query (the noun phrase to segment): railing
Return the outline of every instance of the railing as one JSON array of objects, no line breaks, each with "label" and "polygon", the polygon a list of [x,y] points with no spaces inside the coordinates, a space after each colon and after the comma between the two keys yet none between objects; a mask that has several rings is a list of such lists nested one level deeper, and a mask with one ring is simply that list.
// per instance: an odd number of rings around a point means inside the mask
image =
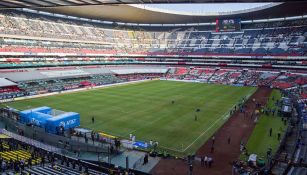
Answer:
[{"label": "railing", "polygon": [[60,151],[62,150],[53,146],[48,145],[38,141],[22,136],[8,131],[4,129],[0,129],[0,133],[4,134],[12,138],[14,138],[14,139],[30,145],[35,147],[40,148],[49,152],[58,153],[62,152]]}]

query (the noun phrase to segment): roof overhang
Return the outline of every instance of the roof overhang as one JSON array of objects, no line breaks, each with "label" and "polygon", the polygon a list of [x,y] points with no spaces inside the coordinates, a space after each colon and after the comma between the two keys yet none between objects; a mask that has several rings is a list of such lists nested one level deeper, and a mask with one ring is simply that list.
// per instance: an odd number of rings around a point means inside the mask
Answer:
[{"label": "roof overhang", "polygon": [[17,84],[4,78],[0,78],[0,89],[1,87],[16,86]]},{"label": "roof overhang", "polygon": [[[220,3],[241,2],[247,2],[246,0],[1,0],[0,3],[0,8],[19,8],[40,7],[46,7],[67,6],[74,6],[95,5],[118,4],[133,4],[154,3]],[[248,0],[248,2],[291,2],[293,0]],[[305,0],[295,0],[296,2],[300,1],[302,2]]]},{"label": "roof overhang", "polygon": [[277,5],[271,6],[267,8],[263,8],[241,11],[234,13],[199,15],[173,14],[160,11],[155,11],[124,4],[93,5],[87,6],[73,6],[41,8],[37,9],[38,10],[67,15],[71,16],[75,16],[83,18],[96,19],[107,21],[130,23],[153,24],[175,24],[196,23],[213,22],[219,18],[239,18],[242,20],[253,20],[258,19],[279,18],[304,15],[307,13],[307,1],[297,1],[295,2],[278,3]]}]

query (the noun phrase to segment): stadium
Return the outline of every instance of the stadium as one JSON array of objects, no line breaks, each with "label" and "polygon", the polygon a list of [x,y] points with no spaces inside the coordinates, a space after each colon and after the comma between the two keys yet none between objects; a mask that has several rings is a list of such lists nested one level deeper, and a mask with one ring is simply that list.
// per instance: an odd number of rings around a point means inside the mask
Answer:
[{"label": "stadium", "polygon": [[17,0],[1,0],[0,5],[0,162],[1,174],[68,175],[202,175],[300,175],[307,174],[307,68],[307,1],[270,0],[233,1],[219,0]]}]

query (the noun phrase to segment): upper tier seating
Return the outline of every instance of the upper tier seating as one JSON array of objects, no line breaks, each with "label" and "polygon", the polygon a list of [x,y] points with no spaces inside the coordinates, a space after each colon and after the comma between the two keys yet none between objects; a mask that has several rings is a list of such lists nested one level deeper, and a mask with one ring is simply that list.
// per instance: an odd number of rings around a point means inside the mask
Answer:
[{"label": "upper tier seating", "polygon": [[[36,42],[29,42],[23,47],[21,46],[17,47],[5,46],[7,41],[2,41],[2,45],[1,52],[29,52],[33,53],[44,52],[71,53],[102,53],[106,54],[125,53],[159,53],[163,52],[184,53],[223,54],[281,55],[306,55],[306,30],[307,20],[299,20],[283,26],[273,27],[264,27],[252,29],[243,29],[242,31],[234,33],[218,33],[211,31],[199,31],[196,29],[183,30],[177,29],[165,32],[155,32],[139,30],[132,31],[128,30],[109,29],[101,25],[83,22],[70,21],[70,23],[54,18],[44,18],[44,16],[38,16],[24,12],[10,11],[3,11],[0,15],[0,34],[5,34],[32,37],[37,37],[63,39],[69,41],[78,39],[77,43],[86,41],[90,42],[97,41],[97,47],[87,47],[90,45],[76,44],[63,44]],[[29,45],[34,46],[29,49]]]}]

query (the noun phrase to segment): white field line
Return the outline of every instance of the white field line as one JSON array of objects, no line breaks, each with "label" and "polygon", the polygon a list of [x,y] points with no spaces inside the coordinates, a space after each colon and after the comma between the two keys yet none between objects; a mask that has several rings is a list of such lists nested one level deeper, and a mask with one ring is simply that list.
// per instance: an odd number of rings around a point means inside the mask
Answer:
[{"label": "white field line", "polygon": [[[235,104],[230,108],[229,108],[227,112],[219,118],[213,123],[212,124],[212,125],[203,132],[189,145],[181,152],[184,152],[190,147],[200,138],[205,134],[215,125],[222,119],[227,119],[230,115],[229,116],[229,111],[234,108],[234,106],[238,105],[236,104]],[[253,88],[252,91],[251,89],[248,95],[247,98],[248,100],[250,97],[255,91]]]},{"label": "white field line", "polygon": [[[236,104],[235,103],[232,107],[219,118],[208,128],[200,135],[189,145],[184,149],[179,150],[174,148],[165,147],[163,146],[159,146],[159,147],[170,150],[183,153],[184,152],[190,147],[201,137],[205,134],[215,125],[220,121],[218,120],[224,119],[224,120],[230,117],[229,111],[234,108],[235,105],[238,105]],[[247,99],[251,98],[249,97],[256,91],[253,89],[251,89],[248,95],[247,94]],[[134,132],[138,130],[134,130],[133,132]]]},{"label": "white field line", "polygon": [[[227,112],[219,118],[208,128],[203,132],[189,145],[184,149],[179,150],[172,148],[162,146],[158,146],[160,147],[174,151],[180,152],[184,152],[191,146],[201,137],[208,131],[218,122],[220,121],[218,120],[224,119],[228,119],[226,118],[230,115],[226,113],[229,113]],[[229,110],[233,108],[236,104],[234,104]]]},{"label": "white field line", "polygon": [[214,126],[222,119],[226,119],[229,115],[229,113],[230,109],[231,109],[237,104],[235,104],[230,108],[229,107],[229,109],[226,113],[216,120],[209,126],[211,127],[209,127],[203,132],[190,144],[183,150],[181,151],[184,152],[190,147],[200,138],[204,135]]},{"label": "white field line", "polygon": [[[218,120],[224,119],[224,120],[228,118],[229,116],[230,118],[229,111],[234,108],[235,105],[238,105],[236,104],[235,103],[232,107],[219,118],[208,128],[189,145],[183,150],[181,148],[180,150],[175,148],[166,147],[161,145],[158,146],[161,148],[162,148],[173,151],[177,152],[181,152],[182,153],[188,149],[190,147],[201,137],[207,132],[218,122],[220,121]],[[252,94],[257,90],[251,89],[248,95],[247,94],[247,99],[249,99]],[[134,133],[138,130],[142,129],[140,128],[138,129],[133,130],[129,133]],[[151,122],[152,123],[153,123],[161,119],[157,119]],[[122,136],[120,137],[124,137],[124,138],[126,137]],[[195,83],[197,83],[196,81]],[[119,134],[118,136],[120,136]]]},{"label": "white field line", "polygon": [[[183,150],[179,150],[175,148],[171,148],[160,145],[158,146],[165,149],[183,153],[185,151],[190,147],[201,137],[207,132],[218,122],[220,121],[218,120],[224,119],[224,120],[228,118],[229,116],[230,118],[229,111],[234,108],[235,105],[238,105],[236,104],[235,103],[232,107],[219,118],[208,128],[200,135],[189,145]],[[247,96],[247,99],[251,98],[250,97],[256,90],[253,89],[252,88]],[[136,131],[142,129],[140,128],[138,129],[133,130],[129,133],[135,133]],[[159,119],[161,118],[157,119],[149,123],[153,123],[159,120],[161,120]],[[119,135],[118,136],[126,138],[123,136]],[[195,83],[197,83],[196,81]]]}]

